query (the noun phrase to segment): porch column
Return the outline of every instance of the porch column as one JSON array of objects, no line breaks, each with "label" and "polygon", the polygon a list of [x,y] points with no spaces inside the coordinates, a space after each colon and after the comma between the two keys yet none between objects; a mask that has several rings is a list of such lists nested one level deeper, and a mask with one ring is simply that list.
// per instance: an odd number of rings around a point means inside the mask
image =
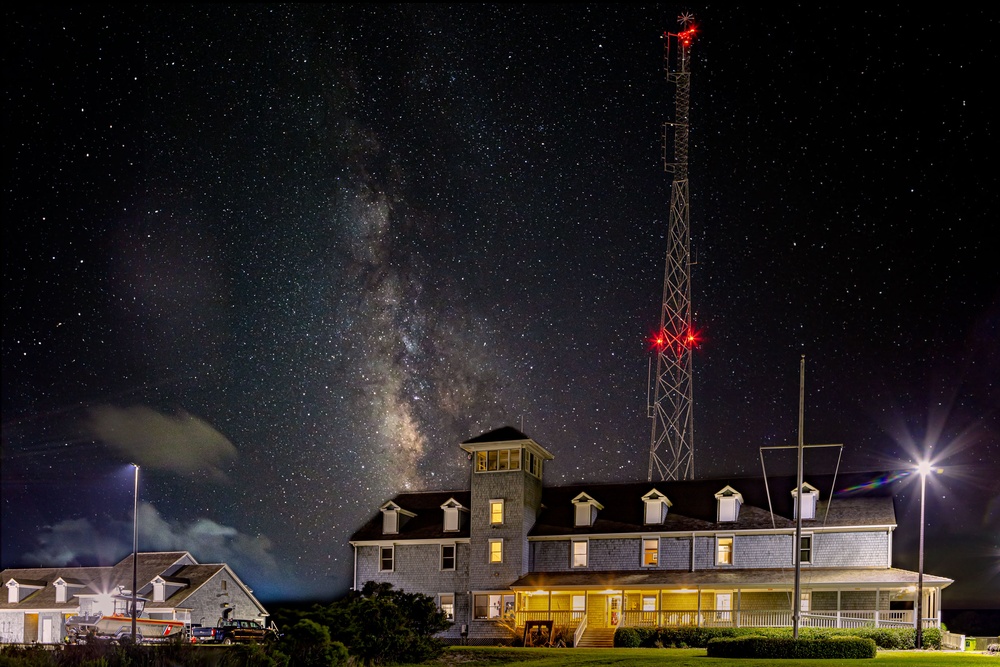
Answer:
[{"label": "porch column", "polygon": [[741,589],[738,588],[736,591],[736,610],[735,615],[736,627],[741,627],[741,613],[740,615],[741,607]]},{"label": "porch column", "polygon": [[875,599],[875,606],[874,617],[875,627],[880,627],[880,589],[876,588],[875,591],[876,594]]},{"label": "porch column", "polygon": [[701,595],[701,589],[699,586],[696,591],[697,601],[697,614],[696,623],[697,627],[701,627],[702,623]]}]

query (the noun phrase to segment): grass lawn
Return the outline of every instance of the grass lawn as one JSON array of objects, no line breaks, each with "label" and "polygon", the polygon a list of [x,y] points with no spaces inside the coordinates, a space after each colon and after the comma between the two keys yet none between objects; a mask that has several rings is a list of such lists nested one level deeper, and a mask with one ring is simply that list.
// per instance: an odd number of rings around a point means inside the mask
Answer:
[{"label": "grass lawn", "polygon": [[[776,664],[774,660],[756,659],[739,660],[708,658],[705,649],[571,649],[536,648],[519,649],[476,647],[452,647],[438,660],[427,664],[454,667],[502,666],[526,664],[539,667],[603,665],[693,667],[763,666]],[[909,667],[982,666],[993,665],[1000,667],[1000,659],[981,653],[942,651],[880,651],[874,660],[783,660],[778,663],[782,667],[835,667],[841,665],[872,665],[876,667]]]}]

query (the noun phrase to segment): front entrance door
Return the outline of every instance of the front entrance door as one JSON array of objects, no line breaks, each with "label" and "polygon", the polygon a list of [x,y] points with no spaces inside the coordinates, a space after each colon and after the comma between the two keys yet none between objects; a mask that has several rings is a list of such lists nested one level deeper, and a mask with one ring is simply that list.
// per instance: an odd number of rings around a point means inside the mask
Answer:
[{"label": "front entrance door", "polygon": [[51,618],[43,618],[41,624],[41,628],[40,643],[48,644],[53,643],[53,622]]},{"label": "front entrance door", "polygon": [[608,595],[608,627],[614,628],[618,626],[621,620],[622,596],[620,595]]},{"label": "front entrance door", "polygon": [[731,621],[731,616],[730,612],[732,608],[731,603],[732,599],[730,593],[717,593],[715,606],[716,610],[716,617],[718,621],[727,623]]}]

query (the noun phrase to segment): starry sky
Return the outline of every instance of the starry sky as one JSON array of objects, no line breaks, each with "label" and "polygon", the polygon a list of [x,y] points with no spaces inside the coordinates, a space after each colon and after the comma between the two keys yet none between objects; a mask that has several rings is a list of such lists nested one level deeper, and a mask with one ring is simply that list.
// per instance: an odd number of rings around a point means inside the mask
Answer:
[{"label": "starry sky", "polygon": [[[556,456],[545,472],[546,484],[645,480],[651,428],[646,413],[650,337],[659,325],[670,182],[661,162],[661,127],[673,114],[673,90],[663,78],[663,34],[690,10],[701,28],[692,52],[691,158],[692,299],[701,344],[694,353],[695,475],[702,478],[761,475],[760,447],[796,443],[800,356],[806,355],[805,443],[844,443],[841,471],[908,471],[923,454],[937,459],[927,496],[927,572],[957,579],[945,593],[945,607],[996,607],[1000,598],[1000,332],[1000,273],[994,228],[1000,212],[994,105],[998,19],[992,10],[845,9],[646,5],[344,5],[21,6],[6,9],[2,365],[2,566],[115,563],[131,550],[133,467],[140,465],[140,550],[187,549],[202,562],[228,561],[263,601],[332,597],[346,590],[353,570],[348,536],[399,490],[465,488],[470,467],[458,443],[504,424],[522,429]],[[895,566],[916,569],[917,484],[898,478]],[[835,470],[835,449],[809,451],[805,475]],[[794,471],[792,456],[770,452],[767,472]]]}]

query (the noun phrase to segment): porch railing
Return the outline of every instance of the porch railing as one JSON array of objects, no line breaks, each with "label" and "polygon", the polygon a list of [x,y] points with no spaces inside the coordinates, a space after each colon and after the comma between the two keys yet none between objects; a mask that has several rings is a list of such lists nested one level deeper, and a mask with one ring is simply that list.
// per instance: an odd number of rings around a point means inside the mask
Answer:
[{"label": "porch railing", "polygon": [[580,639],[585,631],[587,626],[587,617],[585,613],[580,620],[574,633],[573,644],[574,648],[575,647],[579,646]]},{"label": "porch railing", "polygon": [[516,612],[515,622],[518,627],[523,627],[527,621],[545,621],[549,620],[553,621],[555,626],[562,627],[575,628],[583,622],[585,622],[587,612],[579,610],[575,611],[562,610],[564,611],[550,610],[525,610]]},{"label": "porch railing", "polygon": [[[690,610],[674,610],[670,611],[623,611],[620,625],[628,627],[789,627],[793,625],[792,613],[787,610]],[[908,610],[850,611],[829,611],[803,612],[799,623],[804,627],[847,628],[868,627],[912,627],[914,623],[913,612]],[[923,623],[925,628],[938,627],[939,623],[937,618],[924,618]]]}]

